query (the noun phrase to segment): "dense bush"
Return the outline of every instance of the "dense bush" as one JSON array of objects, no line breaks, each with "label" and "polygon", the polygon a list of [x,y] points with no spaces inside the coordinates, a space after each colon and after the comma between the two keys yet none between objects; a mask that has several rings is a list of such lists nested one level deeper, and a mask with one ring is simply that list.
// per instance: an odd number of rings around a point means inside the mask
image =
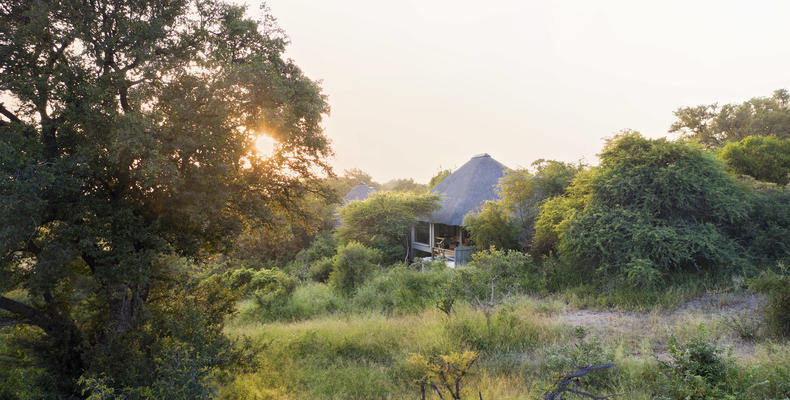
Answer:
[{"label": "dense bush", "polygon": [[439,207],[439,195],[397,192],[381,192],[372,195],[364,201],[354,201],[341,208],[339,212],[342,222],[336,233],[342,243],[357,242],[380,250],[384,262],[388,264],[405,261],[410,251],[411,243],[411,230],[418,218],[427,216]]},{"label": "dense bush", "polygon": [[[577,327],[574,333],[576,341],[571,344],[567,343],[551,346],[546,351],[546,366],[551,371],[563,375],[573,372],[578,369],[587,366],[594,366],[608,364],[615,361],[615,355],[612,349],[604,347],[598,338],[588,338],[588,332],[582,327]],[[586,376],[584,381],[586,386],[598,389],[606,389],[611,386],[617,374],[616,369],[606,369]]]},{"label": "dense bush", "polygon": [[439,264],[420,271],[416,271],[405,265],[398,265],[375,276],[360,287],[354,298],[354,303],[360,308],[366,308],[388,313],[393,312],[400,314],[419,311],[434,305],[438,301],[444,287],[449,281],[453,271]]},{"label": "dense bush", "polygon": [[482,248],[493,247],[507,249],[515,249],[519,248],[519,228],[516,222],[508,213],[508,210],[499,202],[487,201],[479,213],[471,213],[466,215],[463,221],[464,228],[469,232],[470,237],[475,244]]},{"label": "dense bush", "polygon": [[329,279],[330,285],[339,291],[345,294],[350,294],[370,276],[381,260],[381,254],[378,250],[369,248],[357,242],[351,242],[338,248],[337,254],[333,257],[333,269]]},{"label": "dense bush", "polygon": [[781,337],[790,337],[790,270],[782,266],[779,273],[772,271],[765,271],[752,282],[752,288],[764,293],[768,296],[768,303],[765,307],[765,320],[770,332]]},{"label": "dense bush", "polygon": [[[314,279],[312,270],[315,265],[323,260],[333,257],[336,253],[337,245],[336,237],[330,232],[322,232],[314,237],[309,247],[306,248],[297,253],[293,260],[284,267],[284,270],[301,279],[309,278]],[[321,281],[326,281],[326,277]]]},{"label": "dense bush", "polygon": [[[742,228],[748,221],[751,205],[747,190],[725,171],[723,165],[710,154],[692,145],[660,139],[647,139],[636,133],[625,133],[610,140],[600,155],[602,164],[591,172],[579,175],[569,190],[568,198],[551,205],[538,225],[548,232],[541,232],[541,240],[550,240],[552,235],[557,238],[559,254],[590,276],[608,277],[638,287],[655,285],[668,272],[707,270],[711,271],[734,270],[748,263],[743,256],[745,250],[738,238]],[[563,202],[572,203],[564,207]]]},{"label": "dense bush", "polygon": [[747,175],[761,181],[770,182],[785,186],[790,180],[790,139],[780,139],[775,136],[749,136],[738,142],[729,142],[718,154],[726,164],[728,169],[737,174]]},{"label": "dense bush", "polygon": [[671,337],[669,344],[670,361],[663,363],[665,377],[661,398],[695,400],[700,399],[734,399],[737,390],[729,385],[729,375],[735,372],[733,361],[723,356],[723,350],[714,343],[699,337],[692,338],[686,342],[680,343],[675,337]]},{"label": "dense bush", "polygon": [[325,257],[313,262],[310,266],[308,274],[310,279],[317,282],[327,282],[330,276],[334,266],[334,262],[332,257]]},{"label": "dense bush", "polygon": [[772,185],[762,185],[757,182],[752,182],[752,208],[749,220],[739,232],[740,240],[748,246],[749,254],[758,264],[771,264],[777,261],[785,261],[790,260],[790,187],[776,187]]}]

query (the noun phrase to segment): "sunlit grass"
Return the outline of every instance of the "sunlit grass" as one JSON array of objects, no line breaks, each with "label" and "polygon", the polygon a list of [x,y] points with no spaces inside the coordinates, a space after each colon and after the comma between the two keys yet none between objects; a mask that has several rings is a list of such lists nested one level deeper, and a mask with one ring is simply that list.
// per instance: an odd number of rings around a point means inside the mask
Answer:
[{"label": "sunlit grass", "polygon": [[[570,372],[574,366],[556,367],[556,355],[574,351],[576,325],[585,325],[588,339],[599,344],[603,355],[618,365],[615,377],[603,386],[592,388],[599,393],[628,393],[628,399],[653,399],[662,386],[661,362],[668,359],[667,342],[670,334],[682,341],[694,337],[706,337],[729,350],[743,372],[737,376],[745,386],[761,383],[755,391],[769,397],[778,393],[790,393],[790,387],[783,379],[790,381],[790,347],[786,342],[744,341],[726,318],[732,312],[711,313],[709,309],[694,304],[672,309],[652,306],[648,312],[624,311],[598,308],[586,310],[557,296],[543,298],[513,297],[489,320],[479,311],[467,304],[458,304],[454,313],[448,316],[434,308],[411,314],[392,316],[369,310],[340,309],[300,321],[263,323],[248,318],[231,321],[226,330],[233,337],[247,336],[264,347],[259,359],[261,367],[253,373],[239,376],[220,391],[223,398],[275,399],[309,398],[324,399],[415,399],[420,395],[405,361],[411,353],[446,354],[452,351],[471,350],[480,352],[480,358],[465,383],[465,398],[478,399],[478,390],[484,399],[537,399],[560,374]],[[741,299],[736,295],[707,300],[712,307],[737,307]],[[429,399],[439,399],[429,393]]]}]

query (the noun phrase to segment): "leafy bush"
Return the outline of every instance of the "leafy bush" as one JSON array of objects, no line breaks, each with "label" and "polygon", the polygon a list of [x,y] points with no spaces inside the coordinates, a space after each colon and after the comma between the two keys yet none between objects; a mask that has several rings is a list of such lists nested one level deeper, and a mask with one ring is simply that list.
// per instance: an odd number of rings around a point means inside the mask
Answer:
[{"label": "leafy bush", "polygon": [[309,283],[296,288],[283,308],[278,313],[281,319],[298,320],[311,318],[320,315],[329,314],[343,308],[344,300],[335,293],[328,285],[320,283]]},{"label": "leafy bush", "polygon": [[512,250],[506,251],[491,248],[487,251],[483,251],[473,254],[470,265],[491,273],[505,280],[508,280],[508,285],[513,287],[523,293],[529,293],[533,294],[545,291],[545,280],[542,270],[538,264],[533,261],[532,257],[527,254],[517,251]]},{"label": "leafy bush", "polygon": [[[312,270],[315,265],[325,259],[333,257],[336,253],[337,246],[337,242],[333,234],[326,231],[315,236],[309,247],[306,248],[297,253],[293,260],[286,265],[284,269],[293,275],[303,279],[309,278],[313,279]],[[327,278],[324,278],[321,282],[325,282]]]},{"label": "leafy bush", "polygon": [[695,337],[684,343],[678,342],[677,338],[673,336],[669,342],[670,361],[662,363],[665,371],[664,394],[662,398],[695,400],[700,399],[728,399],[734,390],[727,385],[728,375],[734,367],[732,361],[722,356],[723,350],[714,343],[699,337]]},{"label": "leafy bush", "polygon": [[434,194],[424,194],[397,192],[379,192],[362,201],[354,201],[341,208],[339,212],[343,223],[335,232],[342,243],[357,242],[380,250],[385,262],[390,263],[404,261],[410,249],[411,228],[416,222],[418,217],[426,216],[438,208],[439,196]]},{"label": "leafy bush", "polygon": [[309,277],[314,281],[323,283],[328,281],[334,266],[333,258],[329,257],[325,257],[314,262],[310,265],[309,272]]},{"label": "leafy bush", "polygon": [[466,215],[463,221],[464,226],[474,243],[482,248],[495,247],[503,249],[519,249],[519,244],[520,232],[519,227],[516,222],[512,219],[507,210],[500,202],[487,201],[479,213],[471,213]]},{"label": "leafy bush", "polygon": [[297,280],[284,272],[276,269],[263,269],[256,272],[249,283],[249,289],[260,306],[265,309],[270,309],[281,305],[286,302],[296,286]]},{"label": "leafy bush", "polygon": [[749,136],[737,142],[729,142],[718,154],[726,164],[728,169],[738,174],[748,175],[758,180],[775,183],[781,185],[786,185],[790,179],[790,139],[780,139],[775,136]]},{"label": "leafy bush", "polygon": [[353,301],[361,308],[366,308],[388,312],[394,312],[399,314],[420,311],[433,305],[438,301],[444,286],[448,283],[453,272],[443,265],[427,268],[422,271],[416,271],[404,265],[398,265],[377,275],[363,284],[356,293]]},{"label": "leafy bush", "polygon": [[381,253],[377,250],[366,247],[358,242],[351,242],[338,248],[338,252],[333,259],[333,270],[329,278],[330,285],[339,291],[345,294],[350,294],[360,285],[365,281],[374,270],[381,259]]},{"label": "leafy bush", "polygon": [[769,331],[780,337],[786,337],[790,336],[790,269],[781,265],[779,273],[772,271],[764,271],[761,275],[754,279],[751,286],[756,290],[765,293],[768,297],[768,303],[765,307],[765,320]]},{"label": "leafy bush", "polygon": [[[545,361],[548,370],[561,374],[567,374],[585,366],[609,364],[615,361],[615,355],[611,348],[605,348],[597,338],[590,339],[586,330],[582,327],[577,327],[574,333],[576,340],[574,344],[562,344],[547,348]],[[610,387],[614,381],[617,370],[607,369],[585,376],[585,384],[598,389]]]},{"label": "leafy bush", "polygon": [[248,268],[241,268],[226,273],[226,280],[231,288],[243,295],[251,295],[256,301],[259,307],[267,311],[271,311],[274,308],[284,305],[297,284],[297,279],[278,269],[265,269],[255,270]]},{"label": "leafy bush", "polygon": [[545,242],[557,237],[559,254],[583,270],[585,274],[638,286],[649,286],[660,282],[663,275],[672,272],[706,270],[711,271],[734,270],[749,263],[743,256],[745,251],[738,236],[741,228],[747,223],[751,204],[746,189],[726,172],[723,165],[709,154],[693,145],[661,139],[647,139],[636,133],[624,133],[610,140],[600,155],[602,163],[590,173],[579,174],[568,191],[570,199],[553,202],[543,216],[552,221],[539,221],[539,228],[548,230],[539,235]]}]

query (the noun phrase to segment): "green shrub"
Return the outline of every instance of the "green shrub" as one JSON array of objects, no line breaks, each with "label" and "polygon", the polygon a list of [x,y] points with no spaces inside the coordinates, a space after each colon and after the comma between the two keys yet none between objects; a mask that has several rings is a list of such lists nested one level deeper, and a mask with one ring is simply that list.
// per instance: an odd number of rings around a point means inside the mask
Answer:
[{"label": "green shrub", "polygon": [[381,253],[375,249],[368,248],[357,242],[352,242],[340,247],[333,259],[333,270],[329,278],[330,285],[339,291],[346,294],[350,294],[360,285],[365,281],[374,270],[381,259]]},{"label": "green shrub", "polygon": [[[293,260],[286,265],[284,269],[291,274],[302,279],[310,278],[315,280],[312,275],[314,266],[319,262],[328,258],[330,259],[336,254],[337,242],[333,234],[325,232],[315,236],[309,247],[306,248],[297,253]],[[326,282],[325,278],[319,282]]]},{"label": "green shrub", "polygon": [[660,284],[667,274],[688,271],[732,272],[749,264],[741,237],[742,227],[747,226],[752,205],[748,190],[726,171],[721,162],[702,149],[686,143],[644,138],[637,133],[629,132],[617,136],[608,142],[600,156],[600,166],[578,175],[569,189],[567,198],[546,204],[546,220],[537,222],[541,240],[558,240],[558,254],[577,268],[577,272],[614,285],[625,283],[632,286],[645,287]]},{"label": "green shrub", "polygon": [[248,285],[248,290],[252,295],[262,309],[270,311],[285,304],[291,294],[296,286],[297,282],[295,278],[280,270],[274,269],[261,269],[253,275]]},{"label": "green shrub", "polygon": [[781,265],[779,273],[772,271],[764,271],[761,275],[754,279],[751,286],[755,290],[765,293],[768,297],[768,302],[765,307],[765,320],[769,331],[774,334],[781,337],[786,337],[790,336],[790,269]]},{"label": "green shrub", "polygon": [[505,251],[491,248],[492,249],[475,253],[472,258],[471,265],[491,274],[496,275],[520,292],[533,294],[544,292],[546,288],[545,276],[541,267],[535,263],[530,255],[514,250]]},{"label": "green shrub", "polygon": [[448,283],[453,272],[443,265],[436,267],[427,268],[422,271],[415,271],[404,265],[398,265],[377,275],[363,284],[357,292],[354,298],[354,302],[358,307],[387,312],[394,312],[400,314],[419,311],[432,306],[438,301],[444,287]]},{"label": "green shrub", "polygon": [[500,309],[488,319],[483,313],[471,312],[467,308],[445,322],[446,335],[459,343],[458,348],[468,348],[488,354],[506,354],[519,353],[534,349],[557,337],[559,333],[543,325],[531,320],[529,315],[525,316],[514,312],[509,308],[505,307]]},{"label": "green shrub", "polygon": [[294,290],[288,301],[278,314],[282,318],[293,320],[298,320],[311,318],[320,315],[329,314],[343,308],[344,301],[328,285],[321,283],[309,283],[298,287]]},{"label": "green shrub", "polygon": [[786,185],[790,178],[790,139],[780,139],[775,136],[748,136],[738,142],[729,142],[720,150],[719,155],[726,164],[728,169],[738,174],[748,175],[762,181],[772,182],[781,185]]},{"label": "green shrub", "polygon": [[[551,346],[547,349],[545,359],[547,369],[552,372],[563,375],[570,373],[587,366],[604,365],[615,361],[615,354],[610,347],[605,348],[597,338],[589,338],[586,330],[582,327],[577,327],[574,334],[576,342],[572,344],[564,344]],[[614,382],[617,371],[613,369],[607,369],[585,376],[585,384],[596,389],[605,389],[611,387]]]},{"label": "green shrub", "polygon": [[736,398],[731,396],[734,390],[727,385],[729,375],[734,368],[733,362],[729,359],[722,356],[723,350],[715,344],[703,338],[695,337],[684,343],[678,342],[677,337],[671,336],[669,344],[670,361],[662,363],[665,373],[665,378],[662,398],[695,400],[700,399],[723,399]]},{"label": "green shrub", "polygon": [[334,266],[332,257],[325,257],[313,262],[310,266],[308,276],[314,281],[324,283],[328,281]]}]

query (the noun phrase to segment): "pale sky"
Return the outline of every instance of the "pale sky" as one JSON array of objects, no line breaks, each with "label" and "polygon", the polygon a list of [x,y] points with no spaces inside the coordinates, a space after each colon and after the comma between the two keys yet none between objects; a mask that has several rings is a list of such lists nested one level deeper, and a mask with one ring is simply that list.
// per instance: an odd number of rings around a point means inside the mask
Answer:
[{"label": "pale sky", "polygon": [[[338,174],[349,168],[361,168],[381,183],[393,178],[411,178],[424,183],[442,167],[457,168],[475,154],[486,152],[511,168],[525,167],[538,158],[595,163],[605,138],[623,129],[634,129],[652,137],[666,136],[676,108],[687,105],[740,102],[756,96],[769,96],[774,89],[790,87],[790,2],[784,1],[510,1],[422,0],[381,1],[367,0],[268,0],[271,10],[292,41],[287,53],[312,79],[321,80],[332,110],[324,125],[335,152],[333,163]],[[258,12],[259,0],[246,0],[251,12]]]}]

